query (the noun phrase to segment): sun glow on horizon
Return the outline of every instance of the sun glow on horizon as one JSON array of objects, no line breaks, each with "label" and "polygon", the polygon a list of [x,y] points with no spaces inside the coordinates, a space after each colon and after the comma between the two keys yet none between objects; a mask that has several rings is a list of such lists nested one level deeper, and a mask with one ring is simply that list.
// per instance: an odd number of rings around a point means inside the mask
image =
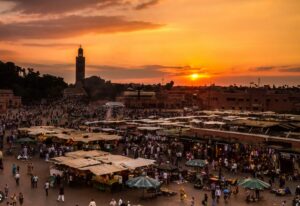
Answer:
[{"label": "sun glow on horizon", "polygon": [[207,78],[211,77],[207,74],[204,74],[194,73],[190,75],[189,78],[193,81],[195,81],[199,79]]},{"label": "sun glow on horizon", "polygon": [[199,79],[199,74],[198,73],[194,73],[190,75],[190,79],[193,81],[194,81],[198,79]]}]

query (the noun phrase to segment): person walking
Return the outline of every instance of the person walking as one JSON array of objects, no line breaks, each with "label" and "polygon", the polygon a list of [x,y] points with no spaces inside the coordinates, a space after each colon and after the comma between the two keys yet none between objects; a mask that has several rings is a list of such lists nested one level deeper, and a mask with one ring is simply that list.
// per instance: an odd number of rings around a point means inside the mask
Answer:
[{"label": "person walking", "polygon": [[296,188],[295,193],[296,196],[300,195],[300,186],[299,184]]},{"label": "person walking", "polygon": [[65,200],[64,195],[64,187],[62,184],[59,189],[59,194],[57,200],[58,201],[62,200],[60,201],[64,202],[64,198]]},{"label": "person walking", "polygon": [[109,205],[112,206],[117,206],[117,201],[114,199],[111,200]]},{"label": "person walking", "polygon": [[13,162],[12,167],[12,175],[15,176],[17,168],[15,164]]},{"label": "person walking", "polygon": [[14,206],[18,205],[17,204],[17,195],[15,193],[11,196],[12,204]]},{"label": "person walking", "polygon": [[220,188],[218,185],[215,191],[215,195],[217,202],[218,204],[219,202],[219,200],[221,196],[221,192],[222,193]]},{"label": "person walking", "polygon": [[123,204],[123,200],[120,198],[118,202],[118,206],[121,206]]},{"label": "person walking", "polygon": [[33,164],[31,161],[29,164],[28,162],[27,169],[27,173],[28,175],[32,175],[33,171]]},{"label": "person walking", "polygon": [[46,181],[44,187],[46,195],[47,197],[48,195],[48,193],[50,185],[49,181]]},{"label": "person walking", "polygon": [[92,200],[90,201],[89,206],[96,206],[96,203],[94,199],[90,199]]},{"label": "person walking", "polygon": [[16,185],[19,186],[20,176],[19,172],[16,172],[15,177]]},{"label": "person walking", "polygon": [[196,198],[192,197],[191,202],[191,206],[195,206],[195,199]]},{"label": "person walking", "polygon": [[24,202],[24,197],[22,193],[20,191],[18,198],[20,206],[22,206]]},{"label": "person walking", "polygon": [[205,192],[204,198],[201,203],[202,203],[203,206],[207,206],[208,204],[208,196]]},{"label": "person walking", "polygon": [[9,189],[8,184],[6,184],[4,190],[5,195],[5,199],[7,199],[9,194]]},{"label": "person walking", "polygon": [[37,175],[33,175],[32,179],[33,177],[33,188],[37,188],[38,180],[38,176]]}]

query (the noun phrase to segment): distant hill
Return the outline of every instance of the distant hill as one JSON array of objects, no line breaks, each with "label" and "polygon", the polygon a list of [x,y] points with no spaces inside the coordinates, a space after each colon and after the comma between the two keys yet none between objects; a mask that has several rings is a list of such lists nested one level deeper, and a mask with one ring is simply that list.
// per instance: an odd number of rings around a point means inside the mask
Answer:
[{"label": "distant hill", "polygon": [[63,91],[68,85],[63,78],[54,76],[48,74],[40,75],[39,71],[36,71],[32,68],[23,68],[15,65],[14,63],[10,62],[5,63],[0,61],[0,89],[12,89],[15,94],[22,97],[23,102],[27,103],[29,102],[38,101],[42,99],[53,99],[61,97]]}]

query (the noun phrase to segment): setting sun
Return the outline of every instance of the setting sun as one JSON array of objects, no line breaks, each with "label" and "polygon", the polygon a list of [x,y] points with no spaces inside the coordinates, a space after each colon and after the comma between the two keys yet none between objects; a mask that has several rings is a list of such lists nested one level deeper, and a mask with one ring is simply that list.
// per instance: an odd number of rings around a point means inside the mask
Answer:
[{"label": "setting sun", "polygon": [[199,79],[200,76],[198,75],[200,74],[194,73],[190,75],[191,80],[194,81],[198,79]]}]

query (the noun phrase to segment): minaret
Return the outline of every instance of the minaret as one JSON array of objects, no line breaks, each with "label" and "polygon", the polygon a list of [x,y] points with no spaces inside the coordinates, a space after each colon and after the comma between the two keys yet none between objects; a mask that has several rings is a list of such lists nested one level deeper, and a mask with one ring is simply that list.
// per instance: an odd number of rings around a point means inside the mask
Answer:
[{"label": "minaret", "polygon": [[85,57],[83,55],[83,50],[80,44],[80,48],[78,50],[78,56],[76,58],[76,80],[75,84],[78,85],[83,85],[85,77]]}]

